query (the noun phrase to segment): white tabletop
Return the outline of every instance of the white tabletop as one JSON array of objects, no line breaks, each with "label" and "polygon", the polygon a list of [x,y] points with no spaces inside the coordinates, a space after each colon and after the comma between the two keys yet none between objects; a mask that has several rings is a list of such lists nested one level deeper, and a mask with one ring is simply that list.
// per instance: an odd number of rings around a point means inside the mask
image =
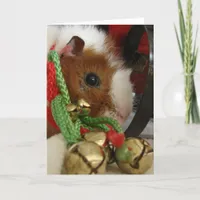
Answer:
[{"label": "white tabletop", "polygon": [[[119,186],[124,192],[130,188],[134,189],[135,195],[151,196],[156,193],[161,197],[166,194],[171,195],[177,195],[177,197],[195,197],[197,200],[200,195],[200,130],[199,126],[195,126],[187,128],[183,128],[179,120],[155,119],[155,131],[154,152],[155,150],[154,163],[154,175],[126,175],[84,176],[46,176],[46,171],[45,120],[43,119],[12,119],[0,119],[0,156],[1,160],[0,169],[0,188],[6,189],[2,192],[9,190],[22,190],[30,191],[26,193],[19,193],[33,199],[38,198],[36,190],[48,191],[46,198],[53,198],[52,191],[64,192],[66,187],[62,186],[70,186],[74,185],[83,187],[78,187],[80,191],[84,192],[84,187],[93,185],[94,187],[100,184],[114,186]],[[115,191],[116,198],[121,197],[119,191]],[[8,194],[15,197],[14,192]],[[31,191],[34,195],[27,196]],[[149,193],[143,193],[144,189]],[[100,198],[100,194],[96,199]]]}]

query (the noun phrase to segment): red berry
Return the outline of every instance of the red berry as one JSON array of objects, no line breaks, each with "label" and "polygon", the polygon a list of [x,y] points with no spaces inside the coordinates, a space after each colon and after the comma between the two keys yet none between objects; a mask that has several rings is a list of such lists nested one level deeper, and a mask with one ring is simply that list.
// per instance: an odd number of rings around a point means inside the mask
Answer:
[{"label": "red berry", "polygon": [[87,129],[82,127],[80,128],[80,132],[83,136],[84,134],[89,132],[89,129]]},{"label": "red berry", "polygon": [[125,139],[124,134],[115,132],[114,130],[109,130],[111,131],[107,132],[107,137],[108,139],[113,145],[114,146],[118,148],[119,147],[123,144]]}]

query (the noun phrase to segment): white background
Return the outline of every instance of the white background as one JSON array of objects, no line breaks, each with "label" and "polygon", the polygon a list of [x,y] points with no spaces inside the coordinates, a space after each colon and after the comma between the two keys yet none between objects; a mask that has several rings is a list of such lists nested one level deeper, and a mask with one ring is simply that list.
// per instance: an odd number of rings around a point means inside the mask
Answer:
[{"label": "white background", "polygon": [[[174,127],[164,121],[155,120],[155,124],[161,124],[155,127],[155,176],[113,176],[51,177],[44,176],[46,167],[45,156],[45,120],[37,119],[32,121],[26,118],[45,118],[46,111],[45,102],[46,98],[45,69],[45,50],[46,24],[52,23],[77,22],[126,18],[145,17],[145,23],[155,24],[155,117],[163,117],[161,102],[163,88],[174,73],[180,72],[182,68],[173,27],[173,22],[178,22],[177,7],[177,0],[149,0],[111,1],[76,1],[36,1],[18,0],[13,2],[6,0],[0,7],[0,21],[1,25],[0,36],[0,57],[1,61],[0,68],[0,118],[24,118],[20,120],[0,120],[0,199],[27,199],[31,200],[40,199],[113,199],[181,199],[200,199],[200,164],[199,160],[200,152],[199,140],[177,144],[171,140],[176,132],[183,133],[179,127],[176,131]],[[200,0],[194,0],[194,10],[195,14],[194,21],[197,21],[200,10]],[[172,133],[169,138],[167,132]],[[70,186],[77,186],[76,188]]]},{"label": "white background", "polygon": [[[168,82],[174,73],[181,72],[182,67],[176,41],[173,24],[178,22],[177,8],[177,4],[176,0],[144,0],[118,1],[113,2],[107,0],[105,4],[101,1],[70,1],[69,5],[66,0],[62,2],[60,1],[31,1],[20,0],[12,2],[5,1],[0,15],[5,14],[5,16],[0,18],[5,27],[1,29],[1,43],[0,88],[1,94],[0,103],[0,118],[11,117],[31,117],[45,117],[45,96],[46,89],[45,80],[45,48],[46,24],[51,23],[58,23],[97,20],[138,17],[144,17],[146,23],[155,25],[155,80],[155,117],[164,117],[161,104],[162,96],[162,91],[164,87]],[[200,8],[200,0],[194,0],[194,19],[195,25],[199,18]],[[198,62],[197,71],[200,72],[200,62]]]}]

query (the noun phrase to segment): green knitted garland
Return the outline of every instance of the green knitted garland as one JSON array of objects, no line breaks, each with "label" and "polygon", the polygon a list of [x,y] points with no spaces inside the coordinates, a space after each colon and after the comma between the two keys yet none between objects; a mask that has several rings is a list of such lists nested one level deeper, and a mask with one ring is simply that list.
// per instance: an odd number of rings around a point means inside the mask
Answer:
[{"label": "green knitted garland", "polygon": [[67,87],[63,76],[60,63],[60,59],[58,54],[55,50],[51,50],[48,55],[48,61],[53,62],[56,70],[56,82],[58,87],[60,91],[60,94],[58,95],[52,100],[51,105],[52,114],[53,116],[55,121],[59,127],[68,145],[71,145],[76,143],[82,140],[82,138],[80,132],[80,127],[82,127],[86,128],[90,130],[94,130],[94,128],[96,128],[100,129],[105,132],[109,131],[109,128],[105,125],[107,124],[111,125],[118,133],[122,133],[123,131],[121,127],[116,120],[106,117],[99,117],[93,118],[89,116],[79,116],[77,120],[74,123],[72,120],[69,113],[67,111],[66,106],[71,102]]}]

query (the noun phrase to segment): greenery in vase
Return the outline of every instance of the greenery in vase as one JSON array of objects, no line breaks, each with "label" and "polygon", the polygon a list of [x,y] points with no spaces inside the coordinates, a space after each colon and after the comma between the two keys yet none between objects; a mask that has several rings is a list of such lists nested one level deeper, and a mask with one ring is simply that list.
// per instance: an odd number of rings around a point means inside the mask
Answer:
[{"label": "greenery in vase", "polygon": [[[178,0],[179,18],[180,35],[179,37],[178,32],[176,26],[175,27],[175,31],[179,48],[182,62],[184,70],[185,82],[185,97],[186,107],[185,120],[186,124],[192,123],[196,123],[199,124],[200,122],[200,115],[196,94],[195,84],[194,79],[194,75],[197,61],[198,53],[198,47],[196,46],[198,30],[198,26],[197,25],[196,37],[195,35],[195,39],[193,42],[192,34],[193,29],[192,20],[192,0],[187,0],[187,4],[186,17],[184,17],[181,1],[182,0]],[[193,43],[194,41],[194,46],[192,47]]]}]

